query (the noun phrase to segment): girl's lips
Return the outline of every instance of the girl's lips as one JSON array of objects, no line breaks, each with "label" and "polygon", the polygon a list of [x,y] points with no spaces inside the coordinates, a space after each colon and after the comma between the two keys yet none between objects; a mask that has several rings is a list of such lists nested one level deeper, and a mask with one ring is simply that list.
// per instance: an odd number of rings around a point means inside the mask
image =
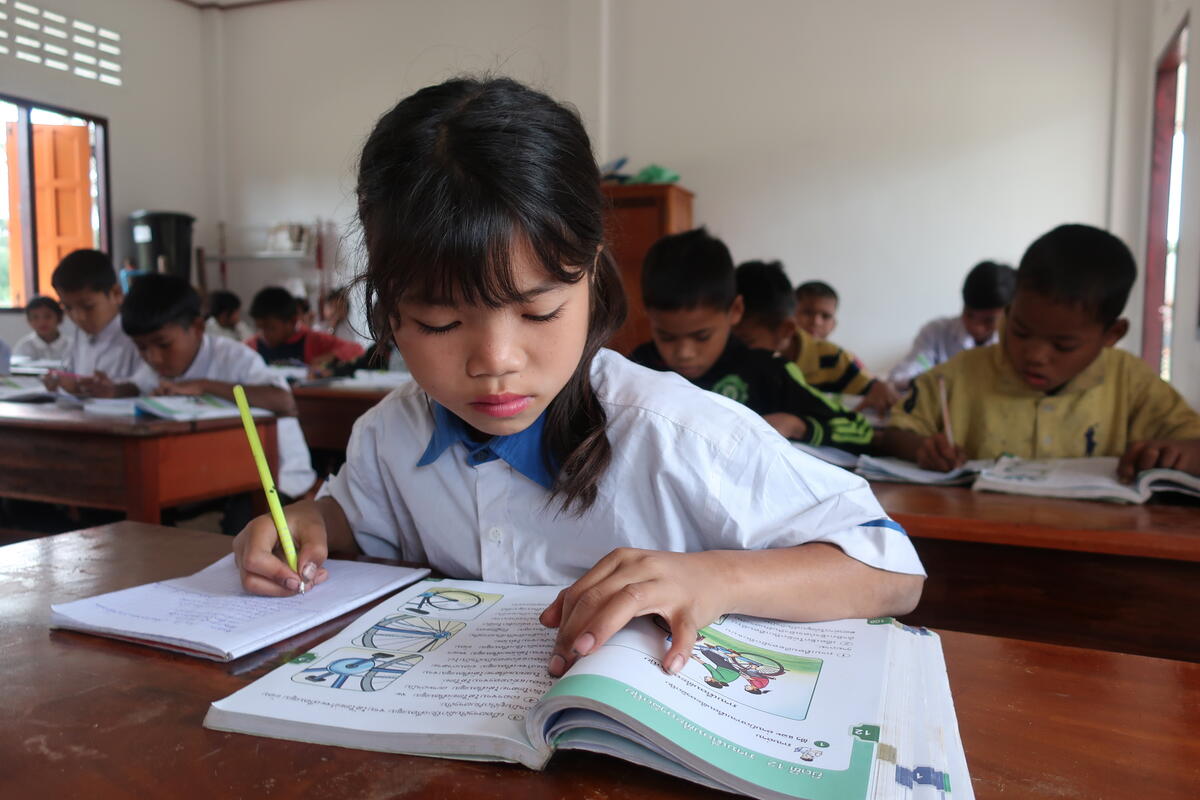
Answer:
[{"label": "girl's lips", "polygon": [[509,394],[491,395],[480,397],[470,403],[471,407],[480,412],[495,417],[512,417],[524,411],[532,402],[533,398],[529,396]]}]

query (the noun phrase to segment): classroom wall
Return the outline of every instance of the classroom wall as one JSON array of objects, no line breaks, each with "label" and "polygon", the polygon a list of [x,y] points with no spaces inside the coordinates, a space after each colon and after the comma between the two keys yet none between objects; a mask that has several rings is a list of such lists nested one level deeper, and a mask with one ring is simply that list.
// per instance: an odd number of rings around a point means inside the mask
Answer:
[{"label": "classroom wall", "polygon": [[[729,243],[736,259],[781,258],[794,281],[825,279],[843,295],[835,340],[857,352],[869,366],[882,371],[902,355],[921,322],[960,310],[960,285],[968,267],[985,258],[1016,263],[1028,242],[1058,223],[1074,221],[1112,227],[1139,250],[1140,204],[1110,203],[1110,194],[1140,184],[1143,142],[1138,128],[1116,127],[1117,117],[1145,104],[1144,79],[1129,81],[1130,64],[1142,70],[1146,33],[1135,6],[1110,0],[1035,0],[961,3],[957,0],[833,3],[769,0],[732,4],[718,0],[665,0],[649,3],[619,1],[612,4],[612,153],[629,154],[636,168],[654,160],[675,168],[696,195],[696,217]],[[1117,28],[1121,11],[1131,12],[1127,30]]]},{"label": "classroom wall", "polygon": [[[555,0],[461,0],[437,3],[384,0],[317,1],[268,5],[223,13],[216,39],[222,54],[219,78],[224,114],[223,136],[217,148],[225,154],[217,211],[230,225],[231,246],[252,246],[267,225],[282,220],[309,221],[317,217],[334,221],[342,234],[352,230],[355,158],[376,119],[402,97],[423,86],[463,72],[499,71],[561,95],[567,72],[566,31],[570,6]],[[316,280],[313,270],[282,262],[246,262],[231,266],[230,286],[246,298],[264,283],[298,275],[308,284]],[[338,258],[344,275],[360,264],[356,241],[350,235],[340,243]]]},{"label": "classroom wall", "polygon": [[[11,55],[0,56],[0,92],[108,117],[110,138],[110,174],[114,247],[118,264],[128,251],[130,240],[128,213],[143,208],[183,211],[201,217],[208,216],[203,126],[205,110],[201,90],[206,52],[202,45],[199,12],[180,3],[155,0],[29,0],[35,6],[107,27],[121,34],[123,87],[115,87],[18,60]],[[11,342],[28,331],[22,313],[1,313],[0,337]]]},{"label": "classroom wall", "polygon": [[1200,177],[1200,81],[1195,44],[1200,34],[1200,0],[1158,0],[1153,4],[1152,39],[1145,63],[1147,80],[1151,82],[1160,55],[1185,18],[1191,17],[1189,57],[1190,71],[1186,94],[1184,117],[1185,139],[1183,163],[1182,209],[1178,258],[1178,273],[1174,319],[1174,332],[1171,344],[1172,364],[1172,382],[1194,407],[1200,407],[1200,267]]}]

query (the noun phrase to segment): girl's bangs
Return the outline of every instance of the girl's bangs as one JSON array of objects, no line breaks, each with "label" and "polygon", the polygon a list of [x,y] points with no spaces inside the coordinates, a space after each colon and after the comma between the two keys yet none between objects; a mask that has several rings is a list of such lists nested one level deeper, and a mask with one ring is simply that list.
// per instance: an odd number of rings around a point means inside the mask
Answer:
[{"label": "girl's bangs", "polygon": [[390,265],[376,271],[381,298],[391,309],[403,299],[430,305],[468,305],[494,308],[530,301],[515,281],[515,258],[523,254],[534,259],[552,279],[568,283],[577,282],[589,272],[592,264],[583,256],[587,248],[571,241],[545,224],[530,226],[513,220],[511,216],[497,209],[482,213],[432,214],[418,224],[395,230],[396,239],[377,253],[382,257],[378,263]]}]

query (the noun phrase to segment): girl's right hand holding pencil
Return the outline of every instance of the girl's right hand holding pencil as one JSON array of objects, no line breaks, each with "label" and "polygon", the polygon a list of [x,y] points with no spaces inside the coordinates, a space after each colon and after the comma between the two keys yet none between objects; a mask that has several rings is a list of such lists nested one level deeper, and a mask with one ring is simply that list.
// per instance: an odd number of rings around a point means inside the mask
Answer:
[{"label": "girl's right hand holding pencil", "polygon": [[302,501],[285,507],[283,511],[297,550],[297,572],[290,569],[279,548],[279,536],[271,516],[264,514],[252,520],[235,538],[233,548],[243,587],[253,594],[272,596],[290,596],[299,593],[302,580],[307,589],[328,579],[328,571],[322,567],[330,548],[330,521],[336,529],[339,516],[352,548],[354,544],[340,507],[329,498],[316,501]]},{"label": "girl's right hand holding pencil", "polygon": [[915,460],[918,466],[924,469],[945,472],[949,472],[962,466],[967,460],[967,453],[962,447],[952,444],[945,433],[940,433],[924,438],[918,447]]}]

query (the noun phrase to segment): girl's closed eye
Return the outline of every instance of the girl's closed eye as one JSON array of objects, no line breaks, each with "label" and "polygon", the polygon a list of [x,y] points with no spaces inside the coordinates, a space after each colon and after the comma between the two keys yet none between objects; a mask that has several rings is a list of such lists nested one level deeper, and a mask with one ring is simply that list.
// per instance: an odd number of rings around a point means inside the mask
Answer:
[{"label": "girl's closed eye", "polygon": [[534,314],[524,314],[523,316],[530,321],[540,323],[549,322],[559,318],[564,310],[566,304],[564,303],[549,313],[540,315]]},{"label": "girl's closed eye", "polygon": [[460,322],[455,321],[442,325],[432,325],[418,320],[414,320],[423,333],[434,335],[447,333],[460,325]]}]

